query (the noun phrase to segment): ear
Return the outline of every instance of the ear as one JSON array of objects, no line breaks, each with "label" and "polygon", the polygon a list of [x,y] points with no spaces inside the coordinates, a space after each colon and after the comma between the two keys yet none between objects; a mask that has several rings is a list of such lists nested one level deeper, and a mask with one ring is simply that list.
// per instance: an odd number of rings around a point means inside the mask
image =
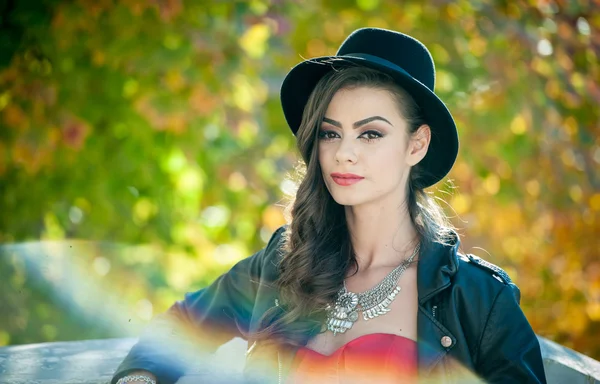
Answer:
[{"label": "ear", "polygon": [[419,129],[413,133],[409,139],[407,154],[407,165],[413,166],[417,164],[424,158],[427,153],[429,145],[431,138],[431,132],[430,127],[426,124],[424,124],[419,127]]}]

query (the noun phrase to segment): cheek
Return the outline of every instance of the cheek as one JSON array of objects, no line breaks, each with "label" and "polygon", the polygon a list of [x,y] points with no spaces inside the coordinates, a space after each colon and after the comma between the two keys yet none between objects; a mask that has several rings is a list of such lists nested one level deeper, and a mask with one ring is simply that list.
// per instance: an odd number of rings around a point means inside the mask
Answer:
[{"label": "cheek", "polygon": [[387,150],[389,151],[382,150],[367,160],[367,166],[374,178],[381,187],[385,189],[389,186],[396,185],[400,180],[404,171],[402,167],[407,167],[403,161],[402,153],[396,150]]},{"label": "cheek", "polygon": [[327,164],[334,160],[333,156],[334,156],[332,152],[331,154],[331,149],[326,146],[320,146],[318,150],[318,157],[320,164]]},{"label": "cheek", "polygon": [[373,155],[370,158],[370,163],[374,166],[379,167],[383,170],[389,170],[394,168],[398,169],[402,163],[403,156],[401,152],[394,148],[381,148],[378,150],[374,151]]},{"label": "cheek", "polygon": [[323,151],[324,150],[319,149],[318,152],[318,158],[319,164],[323,167],[325,159],[325,157]]}]

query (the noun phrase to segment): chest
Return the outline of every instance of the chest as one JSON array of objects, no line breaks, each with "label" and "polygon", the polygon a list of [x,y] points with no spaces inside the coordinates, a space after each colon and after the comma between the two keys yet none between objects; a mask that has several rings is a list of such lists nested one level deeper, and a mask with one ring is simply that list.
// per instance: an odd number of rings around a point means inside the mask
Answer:
[{"label": "chest", "polygon": [[[474,300],[473,289],[466,289],[459,281],[445,287],[419,304],[415,275],[413,279],[407,274],[402,277],[400,284],[402,291],[390,306],[391,311],[384,315],[367,321],[359,320],[345,333],[334,336],[330,331],[318,333],[307,341],[305,347],[323,355],[330,356],[346,344],[352,342],[359,343],[358,338],[367,334],[386,333],[401,336],[418,341],[418,360],[419,372],[426,378],[454,369],[454,361],[459,361],[465,368],[474,369],[474,363],[472,353],[479,342],[483,324],[476,319],[487,318],[489,311],[486,298]],[[280,376],[284,377],[290,371],[297,348],[290,348],[270,355],[274,360]],[[260,345],[249,357],[249,367],[255,366],[257,361],[262,361],[268,353],[268,347]],[[481,296],[481,291],[487,291],[479,289],[477,297]],[[351,283],[348,288],[353,289]]]},{"label": "chest", "polygon": [[[345,332],[334,335],[332,331],[325,331],[318,334],[309,340],[306,347],[321,354],[329,356],[348,343],[368,334],[393,334],[417,341],[417,324],[418,298],[416,276],[412,271],[407,271],[399,281],[400,291],[387,308],[391,310],[385,314],[365,320],[361,311],[351,328]],[[354,290],[362,292],[377,284],[371,284],[368,278],[362,280],[356,279],[347,279],[347,287],[350,292]]]}]

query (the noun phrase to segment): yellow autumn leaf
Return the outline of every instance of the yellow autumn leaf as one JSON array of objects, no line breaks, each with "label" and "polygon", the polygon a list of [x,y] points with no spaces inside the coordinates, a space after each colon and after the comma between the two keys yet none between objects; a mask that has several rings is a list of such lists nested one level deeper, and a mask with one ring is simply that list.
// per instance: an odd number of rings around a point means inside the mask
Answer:
[{"label": "yellow autumn leaf", "polygon": [[500,178],[495,174],[490,174],[489,176],[485,178],[483,183],[483,187],[486,192],[491,195],[496,195],[498,192],[500,188]]},{"label": "yellow autumn leaf", "polygon": [[591,321],[600,321],[600,302],[596,301],[595,301],[588,303],[586,307],[586,311]]},{"label": "yellow autumn leaf", "polygon": [[527,132],[527,124],[526,120],[523,115],[519,114],[512,121],[510,127],[511,131],[516,135],[521,135]]},{"label": "yellow autumn leaf", "polygon": [[590,197],[589,201],[589,205],[592,210],[596,211],[600,211],[600,193],[596,193]]},{"label": "yellow autumn leaf", "polygon": [[285,221],[282,210],[280,208],[273,206],[268,206],[263,213],[263,222],[266,227],[271,231],[275,230],[282,225],[285,224]]},{"label": "yellow autumn leaf", "polygon": [[455,210],[458,215],[461,215],[466,213],[470,210],[471,204],[471,198],[469,195],[463,194],[458,194],[453,197],[451,204],[452,208]]},{"label": "yellow autumn leaf", "polygon": [[262,57],[266,50],[268,40],[271,34],[270,27],[266,24],[255,24],[246,31],[239,40],[239,43],[243,50],[251,57],[257,59]]}]

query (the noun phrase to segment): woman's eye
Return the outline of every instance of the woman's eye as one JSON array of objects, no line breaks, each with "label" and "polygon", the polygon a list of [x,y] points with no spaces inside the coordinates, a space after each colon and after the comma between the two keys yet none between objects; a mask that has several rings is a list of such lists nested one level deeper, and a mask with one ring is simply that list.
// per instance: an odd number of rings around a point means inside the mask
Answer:
[{"label": "woman's eye", "polygon": [[319,139],[328,140],[332,138],[332,137],[328,135],[333,134],[335,135],[336,133],[332,131],[321,130],[319,133]]},{"label": "woman's eye", "polygon": [[[364,139],[368,142],[370,142],[381,138],[383,135],[376,131],[370,130],[362,133],[359,137]],[[336,137],[337,133],[333,131],[321,130],[319,133],[319,139],[326,140],[330,140]]]},{"label": "woman's eye", "polygon": [[[379,132],[371,130],[365,132],[360,136],[365,136],[365,139],[368,141],[372,141],[380,138],[383,137]],[[371,136],[370,137],[370,138],[367,137]]]}]

